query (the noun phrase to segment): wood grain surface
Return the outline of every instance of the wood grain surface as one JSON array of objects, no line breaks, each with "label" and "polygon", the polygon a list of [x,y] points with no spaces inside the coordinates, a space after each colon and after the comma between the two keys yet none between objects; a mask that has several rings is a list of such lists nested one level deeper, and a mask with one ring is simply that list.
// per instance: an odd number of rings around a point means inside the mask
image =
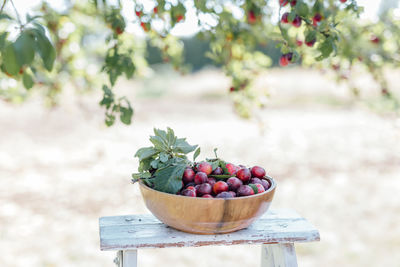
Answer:
[{"label": "wood grain surface", "polygon": [[319,241],[319,233],[317,229],[305,219],[300,216],[295,212],[291,210],[279,209],[281,210],[270,210],[247,228],[242,230],[227,234],[209,235],[195,235],[176,230],[167,226],[151,215],[132,215],[103,217],[99,219],[100,227],[100,246],[101,250],[121,250],[145,248],[184,247],[194,247],[212,245],[226,245],[245,244],[268,243],[284,243]]}]

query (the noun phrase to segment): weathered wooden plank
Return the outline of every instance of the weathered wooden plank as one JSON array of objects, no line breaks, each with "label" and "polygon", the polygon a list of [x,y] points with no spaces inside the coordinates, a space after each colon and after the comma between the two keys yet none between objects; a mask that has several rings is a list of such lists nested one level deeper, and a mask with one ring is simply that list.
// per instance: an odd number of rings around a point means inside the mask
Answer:
[{"label": "weathered wooden plank", "polygon": [[137,267],[137,250],[124,250],[122,254],[122,267]]},{"label": "weathered wooden plank", "polygon": [[256,221],[248,228],[233,233],[220,235],[195,235],[182,232],[166,226],[151,215],[133,215],[104,217],[100,218],[100,244],[101,250],[122,250],[144,248],[185,247],[193,247],[211,245],[230,245],[241,244],[274,243],[307,242],[319,240],[319,234],[317,229],[306,220],[293,211],[289,210],[272,210]]},{"label": "weathered wooden plank", "polygon": [[280,244],[263,244],[261,248],[262,249],[261,256],[261,267],[297,267],[297,260],[294,245],[293,243],[284,243]]}]

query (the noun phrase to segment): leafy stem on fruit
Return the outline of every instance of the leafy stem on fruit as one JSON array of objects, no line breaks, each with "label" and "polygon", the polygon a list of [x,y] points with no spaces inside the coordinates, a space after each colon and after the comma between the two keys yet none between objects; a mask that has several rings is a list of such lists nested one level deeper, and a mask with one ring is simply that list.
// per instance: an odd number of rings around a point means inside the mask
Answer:
[{"label": "leafy stem on fruit", "polygon": [[186,142],[186,138],[179,138],[175,136],[174,132],[171,128],[167,128],[167,131],[158,129],[154,129],[154,136],[150,136],[150,141],[154,146],[140,148],[134,156],[139,158],[139,162],[138,173],[132,174],[132,181],[135,182],[142,180],[148,185],[159,191],[170,193],[176,193],[182,188],[182,176],[185,169],[193,164],[187,157],[188,154],[196,150],[194,159],[200,154],[200,150],[197,145],[193,146]]}]

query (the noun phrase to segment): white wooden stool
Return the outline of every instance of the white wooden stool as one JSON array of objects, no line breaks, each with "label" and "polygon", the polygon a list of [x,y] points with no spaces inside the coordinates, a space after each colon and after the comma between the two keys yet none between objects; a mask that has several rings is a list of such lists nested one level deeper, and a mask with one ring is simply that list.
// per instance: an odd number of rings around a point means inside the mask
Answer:
[{"label": "white wooden stool", "polygon": [[265,267],[269,266],[292,267],[297,266],[297,262],[294,245],[295,242],[304,242],[319,241],[320,237],[317,229],[305,219],[301,217],[295,212],[291,210],[280,209],[278,210],[270,210],[246,229],[227,234],[213,235],[196,235],[178,231],[165,225],[151,215],[132,215],[103,217],[99,219],[100,233],[100,246],[101,250],[106,251],[114,250],[118,251],[116,262],[118,266],[125,267],[137,267],[137,250],[148,248],[185,247],[193,247],[215,245],[262,244],[261,265]]}]

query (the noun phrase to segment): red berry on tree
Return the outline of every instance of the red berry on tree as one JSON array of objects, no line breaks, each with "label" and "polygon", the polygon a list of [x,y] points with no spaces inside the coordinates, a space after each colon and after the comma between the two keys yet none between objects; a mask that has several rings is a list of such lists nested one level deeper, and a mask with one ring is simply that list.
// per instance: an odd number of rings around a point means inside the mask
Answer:
[{"label": "red berry on tree", "polygon": [[157,6],[153,8],[153,11],[156,15],[158,12],[158,7]]},{"label": "red berry on tree", "polygon": [[179,22],[184,19],[184,16],[183,15],[179,15],[176,17],[176,21]]},{"label": "red berry on tree", "polygon": [[290,4],[292,7],[296,5],[297,4],[297,0],[292,0],[290,3]]},{"label": "red berry on tree", "polygon": [[340,0],[341,3],[343,3],[347,2],[347,0]]},{"label": "red berry on tree", "polygon": [[372,35],[370,39],[371,42],[375,44],[377,44],[381,41],[380,40],[377,36],[373,35]]},{"label": "red berry on tree", "polygon": [[297,27],[297,28],[301,26],[302,20],[300,16],[296,15],[292,23],[293,26]]},{"label": "red berry on tree", "polygon": [[135,11],[136,16],[141,17],[142,16],[142,12],[140,11]]},{"label": "red berry on tree", "polygon": [[116,34],[119,35],[123,33],[123,29],[120,28],[122,27],[117,26],[115,30]]},{"label": "red berry on tree", "polygon": [[148,30],[146,23],[142,22],[140,23],[142,24],[140,24],[142,28],[146,33]]},{"label": "red berry on tree", "polygon": [[317,39],[313,39],[309,41],[306,41],[305,43],[306,45],[310,47],[311,47],[315,44],[316,40]]},{"label": "red berry on tree", "polygon": [[316,27],[317,23],[319,23],[322,19],[322,15],[318,13],[316,13],[313,18],[313,23]]},{"label": "red berry on tree", "polygon": [[279,0],[280,6],[282,6],[282,7],[287,5],[288,4],[288,0]]},{"label": "red berry on tree", "polygon": [[257,22],[257,19],[253,10],[250,10],[248,14],[248,22],[251,24],[253,24]]},{"label": "red berry on tree", "polygon": [[304,43],[300,40],[296,40],[296,45],[298,46],[302,46],[303,44]]},{"label": "red berry on tree", "polygon": [[287,57],[285,56],[287,55],[281,55],[279,63],[280,63],[280,66],[284,67],[288,65],[289,63],[289,61]]},{"label": "red berry on tree", "polygon": [[282,15],[281,20],[281,22],[286,24],[289,23],[288,18],[289,14],[290,13],[286,12]]}]

